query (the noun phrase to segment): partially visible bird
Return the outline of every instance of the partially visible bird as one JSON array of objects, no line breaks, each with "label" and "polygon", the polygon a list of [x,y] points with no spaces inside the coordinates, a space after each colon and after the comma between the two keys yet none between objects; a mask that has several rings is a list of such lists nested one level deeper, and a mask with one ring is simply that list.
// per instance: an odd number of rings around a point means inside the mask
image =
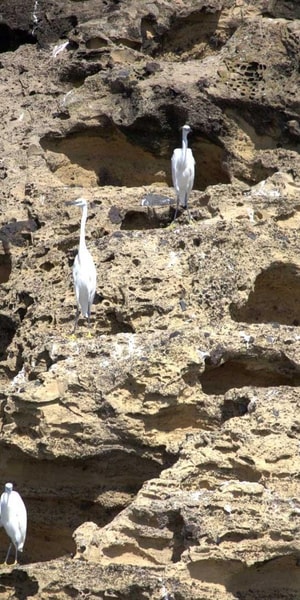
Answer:
[{"label": "partially visible bird", "polygon": [[182,147],[174,149],[171,161],[173,185],[175,189],[177,197],[177,202],[174,220],[176,219],[179,206],[186,208],[188,212],[189,219],[190,219],[190,215],[188,207],[188,201],[190,193],[193,187],[195,171],[195,162],[192,150],[188,146],[187,136],[192,131],[189,125],[185,124],[182,128]]},{"label": "partially visible bird", "polygon": [[22,552],[26,537],[27,523],[27,511],[24,503],[19,493],[13,490],[13,483],[5,483],[5,489],[1,496],[0,506],[1,510],[1,524],[5,529],[11,540],[7,553],[4,564],[7,564],[12,545],[12,543],[15,547],[15,562],[12,564],[17,564],[17,557],[18,551]]},{"label": "partially visible bird", "polygon": [[76,313],[73,333],[75,333],[79,317],[81,311],[84,317],[88,317],[88,324],[90,324],[91,307],[93,302],[96,290],[96,281],[97,277],[95,265],[92,257],[86,245],[85,236],[85,226],[87,218],[87,200],[83,198],[79,198],[73,201],[67,202],[65,204],[82,207],[82,214],[80,232],[80,239],[78,253],[75,258],[73,266],[73,276],[74,286],[77,304],[77,309]]}]

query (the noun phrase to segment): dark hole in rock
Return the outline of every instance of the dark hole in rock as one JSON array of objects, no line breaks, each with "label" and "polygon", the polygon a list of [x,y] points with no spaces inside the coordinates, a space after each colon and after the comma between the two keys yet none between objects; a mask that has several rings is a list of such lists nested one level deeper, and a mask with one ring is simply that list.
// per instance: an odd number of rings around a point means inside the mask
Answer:
[{"label": "dark hole in rock", "polygon": [[0,254],[0,284],[5,283],[8,281],[11,274],[12,268],[12,261],[11,254],[7,252],[8,253],[2,254]]},{"label": "dark hole in rock", "polygon": [[84,82],[86,78],[95,74],[102,70],[101,64],[95,60],[94,62],[78,58],[77,60],[73,58],[72,62],[65,63],[60,67],[59,74],[60,81],[72,83],[74,87],[80,87]]},{"label": "dark hole in rock", "polygon": [[112,334],[125,333],[135,333],[135,331],[132,325],[124,320],[120,315],[116,314],[116,311],[112,310],[108,310],[106,314],[106,317],[109,322],[111,331]]},{"label": "dark hole in rock", "polygon": [[221,414],[222,422],[226,422],[225,421],[235,417],[240,417],[247,414],[247,410],[249,402],[250,402],[249,397],[240,395],[240,397],[232,399],[231,398],[227,399],[225,398],[223,403],[221,407]]},{"label": "dark hole in rock", "polygon": [[[171,157],[174,148],[181,145],[180,131],[172,141],[162,134],[160,123],[154,119],[144,117],[136,120],[133,125],[119,128],[109,121],[102,127],[94,127],[78,132],[73,132],[62,138],[56,138],[51,134],[44,136],[41,140],[41,144],[46,153],[46,160],[50,170],[67,185],[86,185],[88,180],[91,185],[108,185],[134,187],[151,185],[155,183],[162,183],[172,186],[171,167]],[[219,183],[229,183],[229,177],[223,166],[225,156],[223,148],[210,140],[196,139],[197,132],[195,130],[192,148],[196,163],[194,189],[203,189],[208,185]],[[64,154],[72,164],[72,168],[66,168],[58,155]]]},{"label": "dark hole in rock", "polygon": [[290,263],[275,262],[257,276],[253,289],[250,293],[246,301],[242,306],[235,303],[230,304],[230,312],[231,316],[235,321],[251,323],[271,323],[275,322],[291,326],[299,324],[300,306],[300,266]]},{"label": "dark hole in rock", "polygon": [[40,264],[40,268],[46,271],[46,272],[50,272],[54,267],[55,265],[50,261],[45,261],[45,262]]},{"label": "dark hole in rock", "polygon": [[20,318],[20,321],[23,321],[27,313],[28,307],[32,305],[34,303],[34,299],[30,296],[30,294],[25,291],[22,292],[17,294],[19,302],[21,305],[16,311]]},{"label": "dark hole in rock", "polygon": [[125,215],[122,221],[120,228],[122,230],[141,230],[154,229],[168,226],[172,220],[172,218],[168,210],[167,214],[165,211],[160,214],[154,210],[152,211],[143,212],[138,210],[128,210]]},{"label": "dark hole in rock", "polygon": [[14,51],[20,46],[24,44],[34,44],[37,42],[36,37],[32,34],[24,30],[20,29],[14,29],[10,28],[7,24],[3,23],[0,26],[0,53],[10,51]]},{"label": "dark hole in rock", "polygon": [[[53,361],[50,356],[49,351],[45,349],[37,355],[35,365],[32,369],[29,375],[29,380],[35,380],[39,374],[48,371],[51,366],[53,365]],[[43,316],[40,320],[44,322],[52,323],[52,316],[46,317]]]},{"label": "dark hole in rock", "polygon": [[34,299],[30,296],[30,294],[24,291],[20,293],[19,292],[18,297],[20,302],[25,303],[23,304],[27,307],[26,308],[30,306],[34,303]]},{"label": "dark hole in rock", "polygon": [[[93,304],[97,305],[101,303],[102,303],[102,302],[104,298],[104,297],[101,293],[96,291]],[[113,258],[110,260],[113,260],[114,256]]]},{"label": "dark hole in rock", "polygon": [[4,314],[0,314],[0,330],[1,334],[0,339],[0,360],[4,359],[6,355],[6,351],[13,339],[17,329],[17,325],[15,321],[10,317]]},{"label": "dark hole in rock", "polygon": [[20,307],[17,311],[18,315],[19,313],[20,321],[21,321],[25,318],[27,311],[27,309],[23,307]]},{"label": "dark hole in rock", "polygon": [[142,48],[143,52],[153,55],[158,52],[161,46],[159,26],[158,25],[155,16],[151,14],[149,14],[141,18],[141,26]]},{"label": "dark hole in rock", "polygon": [[169,529],[173,532],[172,549],[172,556],[171,560],[175,563],[180,561],[182,553],[185,549],[184,536],[184,521],[179,511],[173,511],[169,516],[169,520],[168,525]]},{"label": "dark hole in rock", "polygon": [[204,394],[222,395],[232,388],[241,388],[245,386],[266,387],[291,386],[300,386],[300,367],[297,369],[294,364],[285,357],[280,358],[279,356],[269,361],[265,358],[254,357],[232,358],[219,366],[215,367],[206,366],[204,373],[199,378]]},{"label": "dark hole in rock", "polygon": [[19,567],[18,568],[9,573],[4,573],[0,574],[0,594],[5,593],[5,597],[12,597],[11,594],[13,594],[13,597],[19,600],[27,600],[28,597],[34,597],[38,593],[39,589],[38,583],[34,577],[29,575]]},{"label": "dark hole in rock", "polygon": [[104,38],[99,36],[94,36],[96,37],[92,37],[86,41],[86,45],[87,49],[96,49],[100,48],[105,47],[109,44],[108,43],[107,39]]},{"label": "dark hole in rock", "polygon": [[108,185],[117,186],[121,186],[121,180],[117,178],[119,177],[114,176],[112,172],[108,171],[110,170],[104,167],[99,168],[98,177],[98,181],[99,185],[103,186]]}]

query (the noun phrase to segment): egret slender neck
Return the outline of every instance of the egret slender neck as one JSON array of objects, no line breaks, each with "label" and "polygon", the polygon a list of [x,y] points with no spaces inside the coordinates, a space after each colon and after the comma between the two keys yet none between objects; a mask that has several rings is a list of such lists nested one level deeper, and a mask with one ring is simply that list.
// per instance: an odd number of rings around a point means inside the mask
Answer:
[{"label": "egret slender neck", "polygon": [[187,139],[188,133],[187,131],[183,129],[182,134],[182,155],[184,162],[186,158],[187,149],[188,145],[188,141]]},{"label": "egret slender neck", "polygon": [[80,237],[79,250],[83,250],[86,249],[85,234],[85,228],[87,217],[87,205],[84,205],[82,208],[82,214],[80,232]]}]

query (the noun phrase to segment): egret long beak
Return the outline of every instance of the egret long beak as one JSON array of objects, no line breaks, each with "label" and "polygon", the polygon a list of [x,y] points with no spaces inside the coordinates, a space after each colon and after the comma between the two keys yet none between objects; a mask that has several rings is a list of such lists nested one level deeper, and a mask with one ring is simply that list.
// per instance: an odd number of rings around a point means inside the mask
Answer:
[{"label": "egret long beak", "polygon": [[77,206],[82,207],[86,205],[87,205],[88,201],[84,198],[76,198],[78,199],[67,201],[65,201],[65,205],[72,206]]}]

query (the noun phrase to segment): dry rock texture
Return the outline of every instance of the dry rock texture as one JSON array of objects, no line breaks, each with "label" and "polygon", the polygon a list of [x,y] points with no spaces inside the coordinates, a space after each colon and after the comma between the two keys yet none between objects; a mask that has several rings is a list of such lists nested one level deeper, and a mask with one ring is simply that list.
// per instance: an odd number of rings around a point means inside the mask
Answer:
[{"label": "dry rock texture", "polygon": [[[29,516],[28,534],[20,566],[0,569],[0,598],[6,599],[217,600],[300,600],[299,404],[300,368],[300,273],[299,248],[300,200],[300,100],[299,96],[300,6],[298,0],[126,0],[2,0],[0,28],[1,152],[0,353],[1,485],[12,480],[26,502]],[[80,318],[77,336],[71,335],[76,308],[70,270],[78,247],[80,210],[64,203],[81,195],[88,199],[87,243],[97,265],[98,283],[90,335],[85,320]],[[180,143],[180,126],[187,122],[193,127],[189,139],[196,161],[196,179],[190,201],[191,223],[184,211],[173,224],[175,194],[171,186],[170,155]],[[0,554],[3,562],[9,538],[0,529]]]}]

